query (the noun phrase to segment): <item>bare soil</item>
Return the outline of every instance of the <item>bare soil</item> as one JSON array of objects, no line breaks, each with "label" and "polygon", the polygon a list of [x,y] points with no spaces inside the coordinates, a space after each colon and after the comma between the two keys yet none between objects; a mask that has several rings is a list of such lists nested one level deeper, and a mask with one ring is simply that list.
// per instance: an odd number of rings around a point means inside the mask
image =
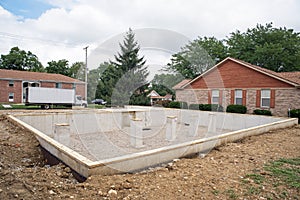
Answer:
[{"label": "bare soil", "polygon": [[[124,174],[108,176],[91,176],[83,183],[77,182],[68,167],[63,164],[52,166],[47,165],[37,141],[32,133],[11,123],[5,115],[0,115],[0,199],[121,199],[300,199],[300,193],[299,188],[292,187],[286,184],[279,184],[279,180],[273,177],[264,169],[264,165],[281,158],[300,158],[300,125],[267,133],[257,136],[250,137],[235,143],[230,143],[216,148],[204,157],[198,156],[191,158],[180,159],[166,165],[133,174]],[[251,178],[251,174],[258,174],[266,180],[258,184]]]}]

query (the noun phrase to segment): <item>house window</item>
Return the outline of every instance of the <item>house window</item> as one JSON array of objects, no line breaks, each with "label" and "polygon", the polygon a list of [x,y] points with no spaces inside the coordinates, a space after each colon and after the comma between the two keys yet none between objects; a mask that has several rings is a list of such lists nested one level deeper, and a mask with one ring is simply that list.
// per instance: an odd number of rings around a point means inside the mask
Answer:
[{"label": "house window", "polygon": [[9,82],[9,87],[13,87],[14,86],[14,82],[15,81],[11,80]]},{"label": "house window", "polygon": [[14,93],[9,93],[9,97],[7,98],[9,98],[9,102],[14,102]]},{"label": "house window", "polygon": [[269,90],[263,89],[265,90],[261,90],[261,107],[270,107],[270,97],[271,93],[270,90]]},{"label": "house window", "polygon": [[62,88],[62,83],[56,83],[56,88]]},{"label": "house window", "polygon": [[76,84],[74,82],[72,85],[72,89],[76,89]]},{"label": "house window", "polygon": [[211,100],[212,104],[219,104],[219,90],[212,90],[212,102]]},{"label": "house window", "polygon": [[242,105],[243,103],[243,97],[242,90],[235,90],[235,102],[234,103],[238,105]]}]

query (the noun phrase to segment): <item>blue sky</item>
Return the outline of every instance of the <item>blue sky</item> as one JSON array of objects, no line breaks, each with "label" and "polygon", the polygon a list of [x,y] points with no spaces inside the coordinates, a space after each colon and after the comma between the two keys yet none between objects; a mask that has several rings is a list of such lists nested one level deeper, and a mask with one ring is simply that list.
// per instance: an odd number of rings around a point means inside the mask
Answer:
[{"label": "blue sky", "polygon": [[47,10],[54,8],[53,6],[49,4],[42,0],[0,0],[0,5],[5,9],[17,16],[21,16],[23,18],[28,18],[35,19],[37,18],[43,13]]}]

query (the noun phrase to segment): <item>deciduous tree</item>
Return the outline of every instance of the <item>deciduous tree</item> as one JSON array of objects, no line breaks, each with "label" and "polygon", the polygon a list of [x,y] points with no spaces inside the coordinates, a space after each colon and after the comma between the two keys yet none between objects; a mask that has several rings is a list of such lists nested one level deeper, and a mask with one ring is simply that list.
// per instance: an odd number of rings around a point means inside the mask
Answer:
[{"label": "deciduous tree", "polygon": [[36,55],[29,51],[27,52],[24,50],[22,50],[17,47],[12,47],[8,55],[1,55],[0,64],[0,68],[3,69],[20,70],[24,71],[28,71],[43,72],[44,70],[43,66]]},{"label": "deciduous tree", "polygon": [[170,63],[168,63],[165,69],[168,71],[179,73],[186,78],[193,78],[202,73],[213,66],[217,62],[227,57],[227,49],[223,42],[224,41],[220,41],[213,37],[203,37],[205,38],[198,37],[198,38],[184,46],[181,51],[173,55]]},{"label": "deciduous tree", "polygon": [[264,25],[258,25],[254,28],[249,29],[245,32],[238,31],[231,33],[226,42],[228,46],[229,50],[229,55],[232,57],[237,58],[250,63],[256,65],[278,72],[285,71],[300,71],[300,35],[291,29],[283,28],[274,28],[272,23]]}]

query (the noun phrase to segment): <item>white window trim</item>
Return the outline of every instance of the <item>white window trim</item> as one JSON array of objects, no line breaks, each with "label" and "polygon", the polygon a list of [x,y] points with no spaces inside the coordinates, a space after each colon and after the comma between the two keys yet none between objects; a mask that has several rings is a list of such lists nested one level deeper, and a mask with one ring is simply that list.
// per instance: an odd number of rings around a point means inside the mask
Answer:
[{"label": "white window trim", "polygon": [[[213,90],[212,89],[211,96],[211,104],[219,104],[220,98],[220,90],[215,90],[217,89]],[[215,103],[213,100],[215,98],[213,97],[218,98],[218,102]],[[214,91],[217,91],[218,93],[218,95],[214,95]]]},{"label": "white window trim", "polygon": [[[262,108],[270,108],[271,102],[271,90],[269,89],[262,89],[261,92],[260,104]],[[269,105],[267,106],[263,106],[263,99],[269,99]],[[263,96],[263,91],[269,91],[269,97],[267,97]]]},{"label": "white window trim", "polygon": [[[241,105],[243,104],[243,90],[241,89],[236,89],[235,92],[234,100],[234,104],[236,104],[237,106],[237,100],[236,102],[237,98],[238,98],[242,100],[241,104],[238,105]],[[241,96],[239,96],[237,95],[237,91],[241,91]]]}]

